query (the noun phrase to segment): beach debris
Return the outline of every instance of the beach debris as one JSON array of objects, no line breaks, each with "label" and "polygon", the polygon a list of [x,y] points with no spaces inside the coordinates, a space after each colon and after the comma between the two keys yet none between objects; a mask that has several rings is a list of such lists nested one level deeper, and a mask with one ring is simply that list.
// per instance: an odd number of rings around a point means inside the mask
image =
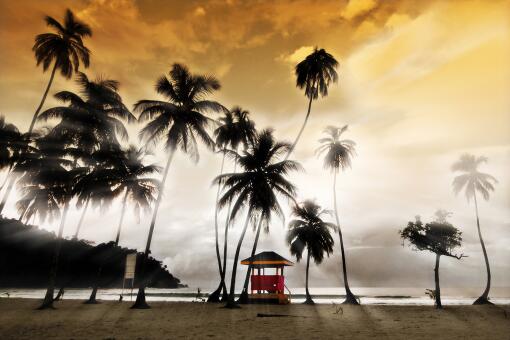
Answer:
[{"label": "beach debris", "polygon": [[332,301],[332,305],[334,309],[335,309],[334,314],[338,314],[343,315],[343,308],[340,306],[339,306],[333,302]]}]

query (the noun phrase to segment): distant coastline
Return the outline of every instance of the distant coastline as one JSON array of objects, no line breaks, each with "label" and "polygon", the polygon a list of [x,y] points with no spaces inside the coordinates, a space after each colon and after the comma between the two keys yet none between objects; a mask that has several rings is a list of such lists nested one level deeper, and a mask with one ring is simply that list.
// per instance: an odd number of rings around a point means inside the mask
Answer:
[{"label": "distant coastline", "polygon": [[[0,218],[0,288],[0,292],[5,288],[12,287],[30,289],[45,288],[48,281],[48,274],[56,238],[54,234],[35,226],[27,225],[13,219]],[[86,288],[91,287],[98,281],[98,267],[103,266],[99,280],[99,286],[105,288],[121,288],[124,271],[126,254],[137,252],[137,250],[115,246],[113,242],[105,243],[93,246],[87,240],[77,239],[63,239],[62,244],[62,251],[57,280],[58,287],[73,288]],[[147,263],[146,274],[141,278],[139,265],[136,266],[136,278],[133,286],[137,288],[141,279],[147,280],[149,287],[164,288],[177,288],[188,287],[171,274],[161,261],[151,257]],[[141,261],[142,253],[137,253],[138,265]]]}]

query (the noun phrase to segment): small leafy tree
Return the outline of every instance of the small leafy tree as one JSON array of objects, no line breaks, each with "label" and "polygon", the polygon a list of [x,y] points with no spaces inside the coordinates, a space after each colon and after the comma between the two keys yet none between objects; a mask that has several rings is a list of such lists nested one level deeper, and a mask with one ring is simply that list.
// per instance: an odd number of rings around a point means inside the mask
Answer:
[{"label": "small leafy tree", "polygon": [[427,250],[436,254],[435,271],[435,305],[438,309],[442,308],[440,292],[439,275],[439,269],[440,255],[461,259],[465,255],[455,255],[453,252],[454,249],[461,246],[462,240],[460,231],[446,220],[445,211],[439,210],[436,214],[436,220],[424,225],[418,215],[415,222],[409,222],[405,229],[398,231],[403,240],[407,240],[418,250]]}]

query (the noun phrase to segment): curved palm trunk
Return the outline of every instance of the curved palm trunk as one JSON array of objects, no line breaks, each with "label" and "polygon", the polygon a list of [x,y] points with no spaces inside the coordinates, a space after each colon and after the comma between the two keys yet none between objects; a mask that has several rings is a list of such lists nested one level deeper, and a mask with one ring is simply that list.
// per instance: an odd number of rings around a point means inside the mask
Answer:
[{"label": "curved palm trunk", "polygon": [[73,238],[74,239],[76,240],[78,237],[79,232],[81,228],[83,221],[89,205],[90,199],[90,197],[87,199],[84,207],[79,221],[74,235]]},{"label": "curved palm trunk", "polygon": [[69,207],[69,202],[65,202],[64,208],[59,229],[58,234],[55,245],[54,253],[51,266],[48,287],[43,301],[41,305],[38,309],[40,310],[49,308],[53,309],[54,293],[58,267],[59,258],[60,254],[62,239],[63,232],[66,218]]},{"label": "curved palm trunk", "polygon": [[308,252],[307,257],[306,272],[305,285],[306,299],[304,303],[305,304],[314,304],[314,302],[309,292],[309,266],[310,262],[311,254],[309,250],[306,251]]},{"label": "curved palm trunk", "polygon": [[339,220],[337,204],[336,185],[337,171],[334,171],[333,189],[334,203],[334,208],[336,221],[337,225],[341,249],[342,263],[342,267],[344,282],[346,293],[346,300],[342,303],[347,304],[353,304],[357,305],[359,304],[356,298],[350,289],[348,282],[346,261],[344,247],[342,231],[341,230]]},{"label": "curved palm trunk", "polygon": [[[220,253],[219,246],[218,224],[218,220],[219,208],[218,203],[221,189],[221,185],[222,184],[218,183],[216,198],[215,211],[214,219],[215,229],[215,248],[218,264],[220,276],[220,282],[218,288],[213,292],[209,296],[207,302],[220,302],[220,296],[222,289],[225,285],[223,278],[222,280],[223,274],[223,270]],[[220,171],[220,176],[223,174],[224,164],[226,156],[225,151],[225,147],[223,150],[223,154]]]},{"label": "curved palm trunk", "polygon": [[[30,125],[28,132],[31,133],[35,125],[36,120],[41,109],[45,101],[50,88],[52,84],[57,67],[57,63],[55,63],[51,73],[49,81],[42,98],[40,103],[35,112]],[[16,176],[11,172],[10,176],[10,180],[7,189],[4,194],[2,201],[0,204],[0,214],[1,214],[5,206],[7,200],[12,190],[15,181],[17,176]]]},{"label": "curved palm trunk", "polygon": [[31,133],[34,127],[39,113],[43,106],[47,96],[50,88],[52,84],[57,67],[57,63],[55,62],[54,66],[51,73],[50,78],[42,98],[40,103],[35,112],[32,119],[28,132]]},{"label": "curved palm trunk", "polygon": [[[224,238],[223,261],[223,270],[222,274],[221,279],[223,283],[223,294],[220,302],[224,302],[228,301],[228,293],[226,287],[225,281],[227,264],[228,241],[229,216],[230,215],[231,207],[231,202],[229,202],[227,210],[227,216],[225,221],[224,234]],[[233,172],[235,173],[237,168],[237,158],[234,162],[234,168]]]},{"label": "curved palm trunk", "polygon": [[145,294],[145,289],[147,282],[142,278],[145,273],[145,268],[149,253],[154,229],[158,211],[162,199],[164,187],[173,156],[175,152],[175,147],[170,150],[170,153],[164,170],[164,174],[161,182],[160,187],[154,209],[150,227],[146,247],[142,259],[140,274],[141,275],[139,289],[137,295],[136,301],[131,308],[136,309],[146,309],[151,307],[146,303]]},{"label": "curved palm trunk", "polygon": [[[238,300],[238,303],[243,304],[247,304],[249,301],[248,295],[248,291],[249,281],[252,269],[253,269],[252,265],[249,265],[248,268],[245,278],[243,289],[240,296]],[[258,242],[262,224],[262,219],[261,217],[258,223],[256,234],[255,238],[250,257],[254,257],[258,244]]]},{"label": "curved palm trunk", "polygon": [[314,98],[310,97],[308,106],[307,115],[306,113],[305,119],[301,128],[297,136],[285,158],[285,160],[287,160],[294,150],[304,130],[310,115],[311,111],[311,107],[313,99]]},{"label": "curved palm trunk", "polygon": [[491,275],[490,266],[486,249],[482,236],[480,226],[478,208],[477,204],[476,191],[474,194],[475,209],[476,213],[477,227],[478,234],[483,253],[486,266],[487,276],[487,280],[486,287],[483,293],[473,304],[477,305],[480,304],[493,304],[489,301],[489,297],[488,297],[491,284]]},{"label": "curved palm trunk", "polygon": [[125,193],[123,199],[121,214],[121,215],[117,231],[116,236],[115,242],[115,246],[118,246],[124,217],[127,203],[128,191],[129,190],[125,189]]},{"label": "curved palm trunk", "polygon": [[250,221],[251,209],[249,209],[246,220],[245,224],[238,242],[235,254],[231,278],[230,290],[228,299],[225,308],[240,308],[240,306],[236,303],[235,298],[235,285],[237,268],[237,264],[239,257],[240,250],[243,240],[244,239],[249,222]]},{"label": "curved palm trunk", "polygon": [[434,273],[435,271],[435,305],[437,309],[442,309],[441,299],[440,292],[439,273],[439,269],[440,255],[436,253],[436,259]]}]

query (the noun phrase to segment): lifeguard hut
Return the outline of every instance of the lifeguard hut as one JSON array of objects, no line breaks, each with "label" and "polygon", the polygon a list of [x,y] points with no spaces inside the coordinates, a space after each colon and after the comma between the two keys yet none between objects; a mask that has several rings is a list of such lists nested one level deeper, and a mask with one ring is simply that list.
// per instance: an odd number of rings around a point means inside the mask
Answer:
[{"label": "lifeguard hut", "polygon": [[[285,284],[284,277],[284,267],[289,266],[293,266],[293,262],[286,259],[273,251],[267,251],[256,254],[252,257],[242,260],[240,264],[247,265],[251,265],[253,269],[250,282],[251,286],[251,294],[249,294],[249,303],[262,303],[285,304],[290,303],[291,295]],[[275,275],[266,273],[266,269],[275,268]],[[289,294],[284,294],[286,289]]]}]

